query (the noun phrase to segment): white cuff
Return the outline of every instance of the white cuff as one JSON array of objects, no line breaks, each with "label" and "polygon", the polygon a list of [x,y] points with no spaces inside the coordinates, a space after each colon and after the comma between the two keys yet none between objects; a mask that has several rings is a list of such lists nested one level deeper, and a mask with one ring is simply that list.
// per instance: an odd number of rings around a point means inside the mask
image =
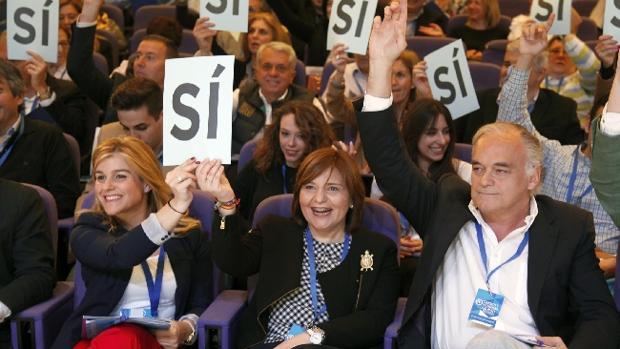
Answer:
[{"label": "white cuff", "polygon": [[367,112],[373,112],[385,110],[389,108],[392,105],[393,97],[391,93],[389,97],[390,98],[376,97],[369,94],[365,94],[364,98],[362,111]]},{"label": "white cuff", "polygon": [[3,303],[0,300],[0,323],[4,322],[5,319],[9,317],[12,313],[10,309]]},{"label": "white cuff", "polygon": [[174,236],[174,234],[167,231],[163,228],[157,218],[155,213],[151,213],[141,224],[143,230],[147,236],[153,243],[157,245],[161,245],[165,242],[170,238]]},{"label": "white cuff", "polygon": [[96,25],[97,23],[97,21],[96,20],[92,22],[81,22],[80,18],[81,16],[82,15],[78,16],[76,23],[76,27],[81,28],[91,27]]},{"label": "white cuff", "polygon": [[616,136],[620,135],[620,112],[608,112],[607,109],[607,104],[606,104],[603,111],[601,119],[600,126],[601,131],[604,135],[611,136]]}]

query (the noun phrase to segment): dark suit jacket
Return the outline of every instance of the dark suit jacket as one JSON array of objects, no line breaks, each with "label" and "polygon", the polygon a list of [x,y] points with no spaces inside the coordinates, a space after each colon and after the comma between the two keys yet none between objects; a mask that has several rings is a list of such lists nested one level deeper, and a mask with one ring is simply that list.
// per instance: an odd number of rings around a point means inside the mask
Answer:
[{"label": "dark suit jacket", "polygon": [[[49,222],[41,199],[35,191],[17,183],[6,180],[0,178],[0,301],[8,307],[14,315],[28,307],[45,300],[51,296],[55,281],[54,259]],[[0,327],[0,347],[8,346],[9,334],[9,322],[7,318]]]},{"label": "dark suit jacket", "polygon": [[[594,254],[594,228],[591,214],[578,208],[555,201],[545,196],[537,196],[538,214],[530,229],[527,290],[529,307],[537,327],[542,336],[560,336],[570,348],[617,348],[620,341],[620,321]],[[409,159],[400,140],[392,109],[383,111],[358,114],[358,123],[367,159],[385,195],[413,224],[417,232],[425,232],[424,238],[425,246],[410,292],[399,336],[399,348],[430,348],[431,306],[430,301],[435,273],[443,261],[447,249],[465,223],[474,218],[467,206],[470,200],[470,186],[454,174],[447,174],[436,183],[425,178]]]},{"label": "dark suit jacket", "polygon": [[448,18],[434,2],[430,2],[424,6],[422,14],[416,19],[416,29],[415,36],[426,36],[422,33],[418,30],[422,26],[428,26],[432,23],[438,24],[442,28],[444,32],[447,30]]},{"label": "dark suit jacket", "polygon": [[[576,104],[574,100],[560,95],[550,89],[541,89],[531,114],[531,119],[538,132],[547,138],[557,140],[564,144],[580,144],[584,139],[584,133],[580,126],[576,112]],[[495,122],[498,114],[498,106],[497,99],[501,88],[494,88],[477,92],[480,109],[461,117],[454,122],[457,142],[471,144],[475,132],[484,125]]]},{"label": "dark suit jacket", "polygon": [[[341,264],[332,270],[317,275],[325,299],[330,320],[319,325],[326,333],[324,344],[342,348],[369,348],[381,343],[385,329],[392,320],[399,291],[399,280],[396,246],[389,238],[363,229],[352,232],[351,245],[347,256]],[[289,292],[299,287],[303,254],[304,227],[287,218],[268,216],[250,233],[246,234],[239,214],[225,217],[225,228],[220,230],[220,219],[213,219],[213,259],[223,271],[242,278],[259,272],[259,280],[253,297],[241,316],[237,342],[238,347],[245,347],[265,340],[270,307]],[[360,258],[367,249],[374,256],[373,270],[360,271]]]},{"label": "dark suit jacket", "polygon": [[[79,218],[72,232],[71,245],[76,257],[82,264],[82,276],[87,289],[82,301],[62,327],[61,331],[52,348],[62,349],[71,348],[81,339],[81,320],[83,315],[110,315],[122,297],[128,284],[134,266],[139,264],[160,247],[150,241],[140,225],[130,231],[119,228],[109,233],[109,226],[102,222],[102,216],[92,213],[84,213]],[[164,243],[177,283],[175,295],[175,319],[189,313],[200,315],[208,305],[211,298],[209,290],[212,290],[207,235],[198,229],[187,233],[181,238],[172,238]]]},{"label": "dark suit jacket", "polygon": [[0,169],[0,178],[5,178],[19,182],[23,182],[40,186],[48,190],[55,198],[60,218],[72,216],[75,202],[80,193],[79,180],[68,146],[61,132],[57,127],[38,120],[31,120],[25,116],[23,134],[16,142],[12,151]]}]

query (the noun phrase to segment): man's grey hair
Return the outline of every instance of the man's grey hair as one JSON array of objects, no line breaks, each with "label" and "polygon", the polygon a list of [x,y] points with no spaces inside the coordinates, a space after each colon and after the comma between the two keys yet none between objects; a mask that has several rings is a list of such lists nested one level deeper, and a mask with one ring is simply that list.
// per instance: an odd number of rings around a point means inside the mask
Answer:
[{"label": "man's grey hair", "polygon": [[256,54],[256,63],[261,62],[263,54],[266,49],[270,49],[273,51],[286,54],[289,58],[288,57],[289,68],[294,69],[297,62],[297,58],[293,47],[285,43],[277,41],[273,41],[264,44],[260,46]]},{"label": "man's grey hair", "polygon": [[494,122],[496,123],[487,124],[481,127],[475,134],[472,141],[472,145],[474,145],[483,137],[487,135],[494,135],[505,136],[508,134],[513,133],[519,135],[525,147],[526,153],[526,174],[529,176],[533,174],[536,168],[542,168],[543,162],[543,151],[541,142],[525,128],[519,125],[506,122]]},{"label": "man's grey hair", "polygon": [[[537,72],[539,72],[547,67],[547,51],[543,50],[533,58],[532,63],[532,68]],[[506,48],[506,52],[513,52],[519,55],[519,39],[517,39],[509,42]]]},{"label": "man's grey hair", "polygon": [[12,64],[4,60],[0,59],[0,77],[8,86],[13,96],[22,96],[25,89],[25,85],[21,75],[18,69]]}]

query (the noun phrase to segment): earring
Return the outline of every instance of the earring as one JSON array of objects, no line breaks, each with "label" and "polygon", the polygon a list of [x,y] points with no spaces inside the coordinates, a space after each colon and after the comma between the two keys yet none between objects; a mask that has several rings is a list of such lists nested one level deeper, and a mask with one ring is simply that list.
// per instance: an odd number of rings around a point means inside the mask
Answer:
[{"label": "earring", "polygon": [[144,193],[148,193],[151,189],[151,188],[150,186],[145,184],[144,187]]},{"label": "earring", "polygon": [[352,204],[348,207],[351,209],[355,208],[354,207],[354,205]]}]

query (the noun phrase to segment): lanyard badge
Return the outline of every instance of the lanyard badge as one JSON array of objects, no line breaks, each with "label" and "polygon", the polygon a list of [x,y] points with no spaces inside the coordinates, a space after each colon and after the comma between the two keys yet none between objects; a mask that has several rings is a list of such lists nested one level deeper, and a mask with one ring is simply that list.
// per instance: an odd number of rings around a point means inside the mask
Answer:
[{"label": "lanyard badge", "polygon": [[150,270],[146,261],[141,262],[141,266],[145,275],[149,297],[150,305],[150,309],[146,309],[143,313],[143,317],[147,317],[158,318],[158,309],[160,298],[163,280],[163,273],[165,257],[166,252],[163,246],[161,246],[157,264],[156,275],[155,280],[153,280]]},{"label": "lanyard badge", "polygon": [[529,239],[529,230],[525,232],[524,236],[514,255],[489,272],[488,267],[488,260],[482,232],[482,228],[480,224],[476,222],[475,224],[477,233],[478,244],[483,265],[485,269],[485,281],[488,289],[478,289],[471,309],[468,317],[468,321],[472,321],[487,327],[494,328],[499,317],[505,296],[490,291],[489,280],[494,273],[502,267],[516,259],[521,255],[528,243]]}]

